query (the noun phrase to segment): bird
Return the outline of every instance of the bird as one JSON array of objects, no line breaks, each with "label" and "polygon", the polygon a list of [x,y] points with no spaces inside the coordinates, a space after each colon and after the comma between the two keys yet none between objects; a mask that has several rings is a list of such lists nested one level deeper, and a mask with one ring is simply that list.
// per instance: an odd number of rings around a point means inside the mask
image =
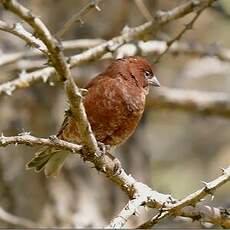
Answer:
[{"label": "bird", "polygon": [[[134,132],[144,112],[146,97],[149,92],[150,86],[160,87],[160,83],[155,75],[155,68],[150,64],[148,60],[140,56],[130,56],[127,57],[116,59],[105,69],[105,71],[93,78],[86,86],[87,93],[83,98],[83,102],[87,116],[93,132],[97,141],[113,149],[119,146],[127,140]],[[36,173],[44,169],[44,171],[46,176],[57,176],[70,152],[54,147],[42,147],[35,155],[30,162],[26,164],[27,169],[34,169]],[[59,139],[78,144],[81,144],[81,141],[77,125],[70,109],[66,111],[63,123],[56,136]]]}]

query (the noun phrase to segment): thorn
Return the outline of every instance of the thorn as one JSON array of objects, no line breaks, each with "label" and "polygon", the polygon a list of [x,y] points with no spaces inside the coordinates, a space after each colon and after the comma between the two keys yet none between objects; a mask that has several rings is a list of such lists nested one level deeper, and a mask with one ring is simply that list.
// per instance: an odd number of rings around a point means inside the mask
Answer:
[{"label": "thorn", "polygon": [[23,81],[24,79],[26,82],[27,78],[27,75],[26,70],[22,70],[19,74],[19,79]]},{"label": "thorn", "polygon": [[186,29],[189,30],[193,30],[193,23],[191,22],[187,24],[185,24]]},{"label": "thorn", "polygon": [[48,137],[51,141],[55,143],[58,139],[59,138],[55,135],[52,135]]},{"label": "thorn", "polygon": [[101,11],[100,6],[99,8],[98,1],[96,0],[91,0],[91,6],[96,7],[94,8],[98,11]]},{"label": "thorn", "polygon": [[85,24],[84,23],[84,20],[81,18],[78,19],[81,25]]},{"label": "thorn", "polygon": [[22,130],[22,132],[17,135],[19,136],[30,135],[32,133],[29,131]]},{"label": "thorn", "polygon": [[208,182],[202,181],[200,182],[206,187],[204,188],[209,189],[208,186],[209,186]]},{"label": "thorn", "polygon": [[135,216],[139,217],[140,215],[140,213],[138,209],[136,209],[134,213]]},{"label": "thorn", "polygon": [[227,174],[226,169],[222,168],[220,168],[220,169],[222,173],[222,175],[226,175]]},{"label": "thorn", "polygon": [[126,184],[122,185],[126,188],[130,187]]},{"label": "thorn", "polygon": [[102,168],[102,171],[106,173],[106,167],[104,165]]},{"label": "thorn", "polygon": [[81,94],[83,97],[87,95],[88,91],[87,89],[81,88],[80,89]]},{"label": "thorn", "polygon": [[2,132],[0,139],[0,144],[3,145],[6,143],[5,137],[4,136]]}]

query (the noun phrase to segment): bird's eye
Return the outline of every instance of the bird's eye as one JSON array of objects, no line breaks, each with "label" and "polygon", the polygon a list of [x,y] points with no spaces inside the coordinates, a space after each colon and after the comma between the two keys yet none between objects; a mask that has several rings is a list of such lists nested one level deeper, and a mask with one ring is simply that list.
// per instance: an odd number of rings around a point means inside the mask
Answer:
[{"label": "bird's eye", "polygon": [[147,71],[146,72],[145,70],[144,75],[146,79],[152,78],[152,76],[151,72]]}]

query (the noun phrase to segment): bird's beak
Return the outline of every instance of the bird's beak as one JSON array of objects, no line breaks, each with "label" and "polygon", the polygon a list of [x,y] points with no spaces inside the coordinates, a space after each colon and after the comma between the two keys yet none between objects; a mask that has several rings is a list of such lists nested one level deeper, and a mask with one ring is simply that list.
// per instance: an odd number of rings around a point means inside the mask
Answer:
[{"label": "bird's beak", "polygon": [[156,76],[154,75],[153,77],[148,80],[148,82],[151,86],[160,87],[160,84]]}]

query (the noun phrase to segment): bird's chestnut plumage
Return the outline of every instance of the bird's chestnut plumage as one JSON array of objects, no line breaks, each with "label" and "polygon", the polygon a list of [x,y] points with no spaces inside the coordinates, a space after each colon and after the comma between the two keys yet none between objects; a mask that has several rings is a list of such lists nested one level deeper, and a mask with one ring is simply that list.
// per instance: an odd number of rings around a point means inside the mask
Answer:
[{"label": "bird's chestnut plumage", "polygon": [[[88,119],[92,128],[92,130],[97,140],[112,147],[116,147],[122,143],[133,133],[139,122],[144,110],[146,95],[149,93],[149,85],[160,86],[153,72],[153,69],[147,60],[141,57],[135,56],[137,57],[128,57],[116,60],[111,63],[104,72],[92,79],[85,87],[88,91],[83,100]],[[50,147],[44,147],[27,165],[28,168],[35,168],[36,172],[44,168],[46,175],[56,175],[68,154],[68,152]],[[81,144],[81,142],[76,122],[70,112],[67,111],[65,119],[57,135],[58,138],[75,143]]]}]

